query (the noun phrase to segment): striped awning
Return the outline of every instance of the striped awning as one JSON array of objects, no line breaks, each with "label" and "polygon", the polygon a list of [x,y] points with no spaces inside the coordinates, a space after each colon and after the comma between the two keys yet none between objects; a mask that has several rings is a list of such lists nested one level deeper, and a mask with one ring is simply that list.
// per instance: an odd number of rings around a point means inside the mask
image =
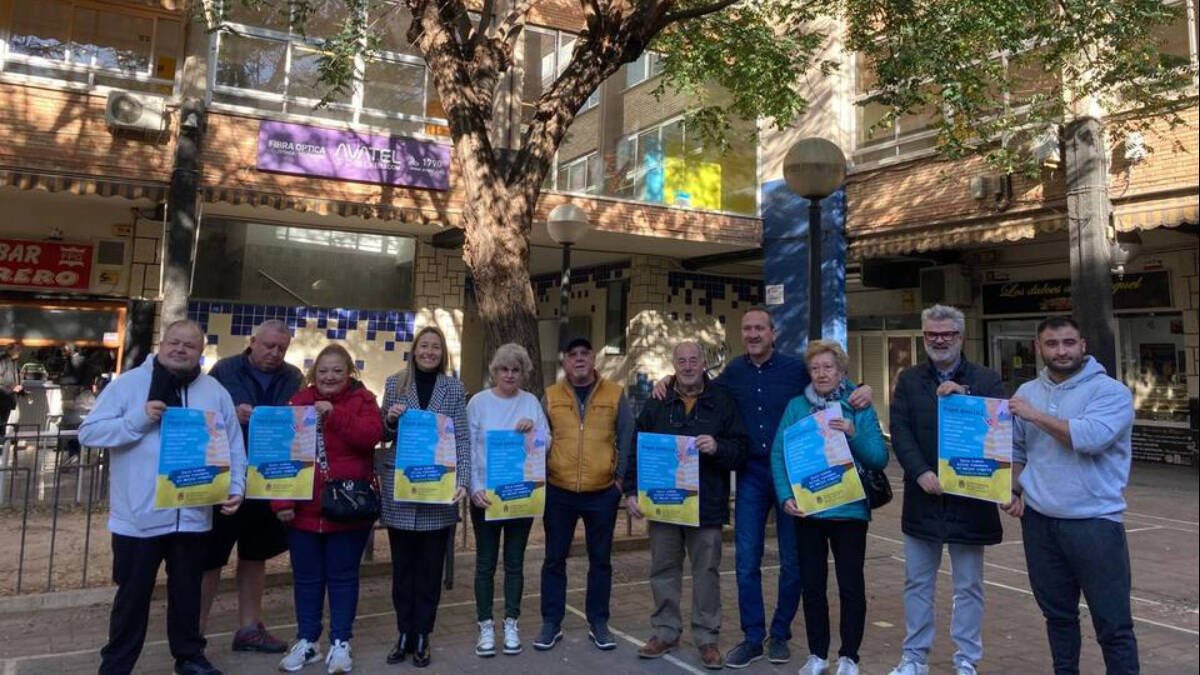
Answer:
[{"label": "striped awning", "polygon": [[924,224],[915,226],[874,231],[851,228],[847,231],[849,257],[859,259],[992,244],[1000,244],[1032,238],[1039,234],[1066,230],[1066,219],[1064,214],[1043,214],[1000,221],[993,219],[969,222]]},{"label": "striped awning", "polygon": [[0,187],[13,187],[23,190],[36,190],[55,193],[62,192],[78,195],[91,195],[122,198],[130,200],[147,200],[155,203],[165,201],[168,190],[167,184],[100,176],[85,176],[33,171],[11,168],[0,168]]},{"label": "striped awning", "polygon": [[457,226],[461,215],[458,211],[449,211],[396,206],[366,202],[316,198],[265,192],[241,188],[207,187],[200,190],[204,202],[262,207],[328,216],[358,217],[366,219],[389,220],[447,226]]},{"label": "striped awning", "polygon": [[1117,231],[1122,232],[1154,229],[1160,227],[1177,227],[1184,224],[1200,224],[1200,196],[1193,194],[1177,197],[1119,204],[1114,205],[1114,224]]}]

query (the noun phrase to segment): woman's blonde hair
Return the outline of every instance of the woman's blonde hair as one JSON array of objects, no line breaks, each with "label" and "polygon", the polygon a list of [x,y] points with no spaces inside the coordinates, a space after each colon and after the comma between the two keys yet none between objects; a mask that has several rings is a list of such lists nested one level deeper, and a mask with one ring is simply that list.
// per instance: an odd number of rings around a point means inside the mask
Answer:
[{"label": "woman's blonde hair", "polygon": [[844,375],[849,369],[849,360],[847,354],[838,342],[830,340],[813,340],[808,343],[805,353],[804,361],[807,365],[815,356],[825,353],[831,353],[838,368]]},{"label": "woman's blonde hair", "polygon": [[437,326],[429,325],[419,330],[415,335],[412,341],[412,348],[409,355],[407,367],[400,371],[397,383],[397,393],[402,396],[406,393],[412,381],[412,372],[415,367],[415,349],[422,337],[431,333],[437,337],[441,346],[441,359],[435,371],[442,374],[449,374],[449,356],[446,338],[443,332]]},{"label": "woman's blonde hair", "polygon": [[497,347],[489,366],[489,372],[494,378],[500,367],[518,368],[521,372],[523,377],[529,376],[533,369],[532,362],[526,349],[518,343],[507,343]]},{"label": "woman's blonde hair", "polygon": [[336,356],[342,359],[346,365],[348,374],[353,379],[358,379],[360,374],[356,366],[353,358],[346,348],[340,344],[332,343],[323,348],[317,355],[313,361],[305,376],[305,384],[309,386],[315,384],[316,378],[316,373],[319,361],[324,357],[329,356]]}]

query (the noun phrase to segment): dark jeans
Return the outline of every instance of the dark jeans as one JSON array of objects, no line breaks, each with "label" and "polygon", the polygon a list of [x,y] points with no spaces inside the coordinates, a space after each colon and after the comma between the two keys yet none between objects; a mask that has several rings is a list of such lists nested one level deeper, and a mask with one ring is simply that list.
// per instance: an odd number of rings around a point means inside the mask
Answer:
[{"label": "dark jeans", "polygon": [[830,640],[829,606],[827,599],[828,555],[832,549],[839,593],[840,609],[839,629],[841,644],[838,654],[859,662],[859,651],[863,638],[866,616],[864,568],[868,522],[857,520],[829,520],[814,518],[798,518],[796,529],[800,574],[805,581],[802,596],[809,653],[828,659]]},{"label": "dark jeans", "polygon": [[[779,577],[775,610],[769,628],[769,637],[784,643],[792,638],[791,626],[800,604],[802,585],[802,577],[796,557],[795,518],[778,509],[768,463],[766,471],[750,469],[738,472],[735,502],[735,529],[734,533],[735,563],[740,623],[746,641],[760,645],[768,635],[762,584],[762,569],[767,521],[773,509],[776,517],[776,535],[780,560]],[[753,459],[749,462],[765,462],[766,460]]]},{"label": "dark jeans", "polygon": [[471,506],[471,516],[476,542],[476,565],[474,583],[474,591],[478,622],[493,619],[494,578],[502,540],[504,548],[504,582],[505,618],[519,619],[524,585],[523,569],[525,552],[533,521],[531,517],[487,522],[484,509]]},{"label": "dark jeans", "polygon": [[108,642],[101,650],[100,675],[125,675],[132,672],[142,649],[147,631],[151,599],[160,565],[165,561],[167,572],[167,632],[171,655],[179,661],[202,655],[206,644],[199,628],[205,533],[174,533],[155,537],[141,538],[112,534],[113,580],[118,586],[111,611]]},{"label": "dark jeans", "polygon": [[322,618],[326,591],[329,597],[330,641],[351,639],[359,594],[360,565],[370,529],[365,529],[330,533],[316,533],[287,528],[287,537],[294,582],[294,600],[297,619],[297,637],[315,642],[322,633]]},{"label": "dark jeans", "polygon": [[611,552],[620,494],[615,485],[600,491],[578,493],[548,485],[543,519],[546,541],[546,549],[541,575],[541,615],[544,623],[556,626],[562,623],[565,613],[567,579],[566,564],[577,523],[581,518],[584,524],[586,549],[589,561],[585,607],[585,612],[588,622],[593,625],[606,624],[609,618],[612,580]]},{"label": "dark jeans", "polygon": [[8,423],[11,415],[17,405],[16,395],[6,391],[0,391],[0,438],[6,437],[8,429]]},{"label": "dark jeans", "polygon": [[452,527],[429,531],[413,531],[388,528],[388,535],[393,568],[392,591],[393,605],[396,615],[398,634],[428,634],[433,631],[440,599],[446,550]]},{"label": "dark jeans", "polygon": [[1135,674],[1139,672],[1137,645],[1133,629],[1130,604],[1131,574],[1127,543],[1122,523],[1104,519],[1062,519],[1047,517],[1027,507],[1022,520],[1024,546],[1030,583],[1036,600],[1044,615],[1055,674],[1078,674],[1081,643],[1079,604],[1081,590],[1086,601],[1109,674]]}]

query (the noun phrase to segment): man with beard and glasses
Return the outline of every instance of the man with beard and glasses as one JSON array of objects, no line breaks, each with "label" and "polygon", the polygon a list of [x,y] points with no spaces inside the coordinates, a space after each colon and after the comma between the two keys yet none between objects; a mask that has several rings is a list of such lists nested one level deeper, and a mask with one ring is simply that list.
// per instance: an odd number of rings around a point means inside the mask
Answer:
[{"label": "man with beard and glasses", "polygon": [[110,509],[108,528],[112,534],[113,576],[117,589],[111,611],[108,642],[101,650],[100,675],[125,675],[133,671],[145,640],[151,601],[159,568],[166,561],[167,577],[167,637],[176,675],[221,675],[203,654],[206,642],[200,629],[201,583],[205,548],[213,514],[211,506],[159,509],[154,506],[161,446],[161,420],[168,407],[182,407],[215,412],[225,426],[230,452],[230,485],[228,499],[220,505],[222,513],[232,516],[242,504],[246,462],[241,429],[231,396],[217,380],[200,372],[199,364],[206,337],[197,323],[185,320],[169,324],[154,356],[125,373],[104,390],[78,432],[82,445],[109,449]]},{"label": "man with beard and glasses", "polygon": [[965,326],[964,313],[953,307],[935,304],[922,312],[923,341],[929,360],[904,370],[897,379],[890,409],[890,428],[894,452],[904,471],[905,486],[902,513],[906,581],[904,593],[906,632],[901,660],[891,675],[926,675],[929,671],[928,657],[935,635],[935,584],[944,546],[949,549],[954,590],[950,632],[957,648],[953,658],[956,675],[972,675],[983,654],[981,634],[984,609],[983,582],[983,546],[1000,543],[1003,534],[996,504],[943,493],[938,477],[938,397],[960,394],[1000,398],[1006,396],[998,373],[970,362],[962,356]]},{"label": "man with beard and glasses", "polygon": [[1086,344],[1074,319],[1054,316],[1039,323],[1035,344],[1045,366],[1037,379],[1023,384],[1009,402],[1014,418],[1014,472],[1021,497],[1009,513],[1021,517],[1027,567],[1032,590],[1045,619],[1055,674],[1078,674],[1081,641],[1079,611],[1080,593],[1085,597],[1108,673],[1130,674],[1140,672],[1130,604],[1131,576],[1128,548],[1122,518],[1126,505],[1123,495],[1131,466],[1131,432],[1135,408],[1129,388],[1107,374],[1104,366],[1086,354]]}]

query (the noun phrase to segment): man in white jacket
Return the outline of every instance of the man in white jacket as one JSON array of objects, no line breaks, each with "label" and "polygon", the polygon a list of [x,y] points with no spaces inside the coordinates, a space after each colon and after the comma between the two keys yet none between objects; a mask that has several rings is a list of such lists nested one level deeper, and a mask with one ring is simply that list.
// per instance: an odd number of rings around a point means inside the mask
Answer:
[{"label": "man in white jacket", "polygon": [[230,395],[218,381],[200,373],[199,362],[206,338],[198,323],[180,320],[167,327],[156,356],[120,377],[104,391],[79,430],[79,441],[86,446],[109,448],[110,482],[110,514],[108,525],[112,534],[113,576],[118,587],[110,616],[109,641],[101,651],[100,675],[131,673],[138,658],[146,636],[151,597],[160,565],[166,561],[168,573],[167,623],[169,643],[176,675],[221,675],[204,656],[205,641],[199,629],[204,535],[211,528],[212,510],[209,506],[174,509],[154,508],[161,441],[159,424],[167,407],[183,407],[213,411],[223,420],[230,445],[230,485],[228,498],[220,507],[229,515],[239,508],[244,492],[246,458],[240,425]]}]

